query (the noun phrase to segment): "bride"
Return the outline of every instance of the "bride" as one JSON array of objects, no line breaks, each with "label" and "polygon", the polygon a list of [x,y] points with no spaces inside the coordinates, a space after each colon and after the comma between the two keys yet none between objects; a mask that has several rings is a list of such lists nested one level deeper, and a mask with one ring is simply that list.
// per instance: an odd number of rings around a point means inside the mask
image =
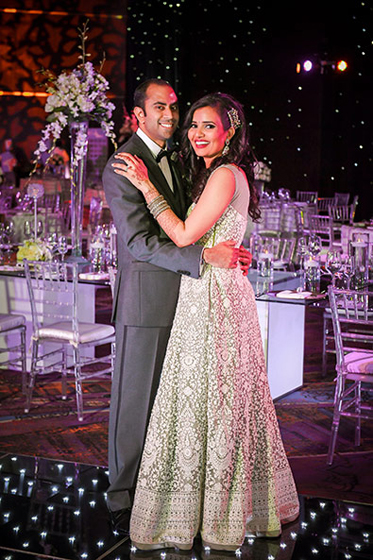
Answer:
[{"label": "bride", "polygon": [[[131,518],[130,534],[133,545],[142,550],[168,548],[191,549],[196,535],[201,534],[203,545],[218,550],[237,550],[248,535],[274,537],[281,533],[281,525],[293,520],[299,515],[299,502],[292,474],[283,446],[273,403],[270,394],[254,293],[249,282],[239,269],[220,269],[206,265],[200,279],[182,277],[178,304],[144,448]],[[254,219],[258,216],[257,199],[253,186],[248,131],[242,107],[238,101],[226,94],[218,93],[205,96],[193,104],[186,117],[183,132],[183,148],[184,164],[193,188],[193,203],[185,222],[176,216],[148,178],[146,167],[136,155],[118,153],[115,171],[128,178],[143,193],[149,209],[167,235],[180,247],[197,243],[209,248],[226,239],[234,239],[237,247],[241,244],[249,215]]]}]

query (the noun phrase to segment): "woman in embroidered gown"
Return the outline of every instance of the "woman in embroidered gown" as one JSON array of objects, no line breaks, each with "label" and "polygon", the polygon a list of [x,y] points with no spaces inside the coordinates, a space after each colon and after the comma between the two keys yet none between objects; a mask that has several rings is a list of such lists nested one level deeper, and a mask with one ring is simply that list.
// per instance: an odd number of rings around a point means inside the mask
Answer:
[{"label": "woman in embroidered gown", "polygon": [[[194,537],[200,532],[203,544],[214,549],[234,550],[241,546],[246,535],[279,536],[282,524],[294,520],[299,514],[299,504],[293,477],[285,453],[269,388],[255,298],[251,285],[239,269],[220,269],[206,266],[199,280],[182,276],[178,304],[161,376],[160,384],[149,424],[136,490],[130,529],[132,544],[143,550],[173,547],[186,550],[192,548]],[[176,217],[148,179],[146,168],[136,156],[120,154],[123,161],[115,164],[116,172],[125,175],[143,192],[149,208],[169,237],[179,246],[197,243],[210,247],[226,239],[232,239],[240,246],[245,231],[248,213],[255,218],[258,214],[256,197],[248,183],[251,168],[248,143],[248,134],[242,106],[230,96],[218,93],[206,96],[194,104],[186,116],[183,139],[185,164],[195,185],[194,201],[185,223]]]}]

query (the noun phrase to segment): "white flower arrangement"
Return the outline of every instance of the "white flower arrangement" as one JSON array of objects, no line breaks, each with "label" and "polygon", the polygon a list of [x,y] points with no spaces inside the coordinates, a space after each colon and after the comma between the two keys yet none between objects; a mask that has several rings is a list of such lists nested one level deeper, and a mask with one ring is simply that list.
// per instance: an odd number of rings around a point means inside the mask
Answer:
[{"label": "white flower arrangement", "polygon": [[48,246],[47,242],[39,240],[36,241],[26,240],[23,244],[19,246],[16,257],[17,257],[17,262],[22,262],[24,259],[32,261],[46,261],[52,259],[52,253],[49,246]]},{"label": "white flower arrangement", "polygon": [[[112,115],[115,105],[108,100],[107,93],[109,86],[108,81],[101,75],[104,60],[101,64],[98,73],[94,68],[92,63],[85,59],[91,55],[85,49],[87,39],[88,22],[85,22],[82,30],[78,28],[81,44],[78,48],[82,51],[78,58],[82,61],[72,72],[64,71],[57,77],[51,71],[42,69],[40,73],[45,77],[42,85],[46,88],[46,92],[50,94],[46,101],[45,110],[49,115],[47,119],[48,123],[42,131],[42,137],[35,151],[34,167],[31,172],[30,177],[34,174],[38,166],[42,153],[47,152],[51,158],[56,143],[65,127],[74,122],[83,122],[93,120],[99,123],[105,134],[111,141],[116,149],[114,126]],[[87,135],[83,127],[78,130],[76,140],[74,144],[74,152],[71,163],[71,176],[73,176],[73,169],[86,154],[88,142]],[[48,147],[50,136],[53,140],[52,146]],[[49,157],[44,165],[46,169],[49,161]]]},{"label": "white flower arrangement", "polygon": [[266,182],[270,182],[271,180],[271,170],[264,162],[258,161],[254,164],[254,178],[257,180]]}]

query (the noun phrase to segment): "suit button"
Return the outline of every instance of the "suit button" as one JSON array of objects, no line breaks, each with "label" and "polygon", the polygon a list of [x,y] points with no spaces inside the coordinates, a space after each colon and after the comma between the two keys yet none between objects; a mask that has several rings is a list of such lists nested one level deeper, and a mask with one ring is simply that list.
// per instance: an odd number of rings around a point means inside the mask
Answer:
[{"label": "suit button", "polygon": [[181,270],[176,271],[180,274],[187,275],[185,276],[190,276],[190,272],[189,271]]}]

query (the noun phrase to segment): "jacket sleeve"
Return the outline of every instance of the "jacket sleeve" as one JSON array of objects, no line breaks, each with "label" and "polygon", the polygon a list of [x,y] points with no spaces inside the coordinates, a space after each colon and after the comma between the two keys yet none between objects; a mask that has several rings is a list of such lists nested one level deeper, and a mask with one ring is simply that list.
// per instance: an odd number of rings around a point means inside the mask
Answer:
[{"label": "jacket sleeve", "polygon": [[[103,183],[106,199],[111,211],[118,234],[119,244],[125,244],[134,259],[140,261],[147,262],[174,272],[198,278],[200,274],[202,247],[197,245],[179,248],[171,241],[161,229],[148,210],[142,194],[133,186],[129,180],[115,173],[111,164],[114,160],[114,154],[106,164],[103,175]],[[122,146],[119,151],[124,151]]]}]

